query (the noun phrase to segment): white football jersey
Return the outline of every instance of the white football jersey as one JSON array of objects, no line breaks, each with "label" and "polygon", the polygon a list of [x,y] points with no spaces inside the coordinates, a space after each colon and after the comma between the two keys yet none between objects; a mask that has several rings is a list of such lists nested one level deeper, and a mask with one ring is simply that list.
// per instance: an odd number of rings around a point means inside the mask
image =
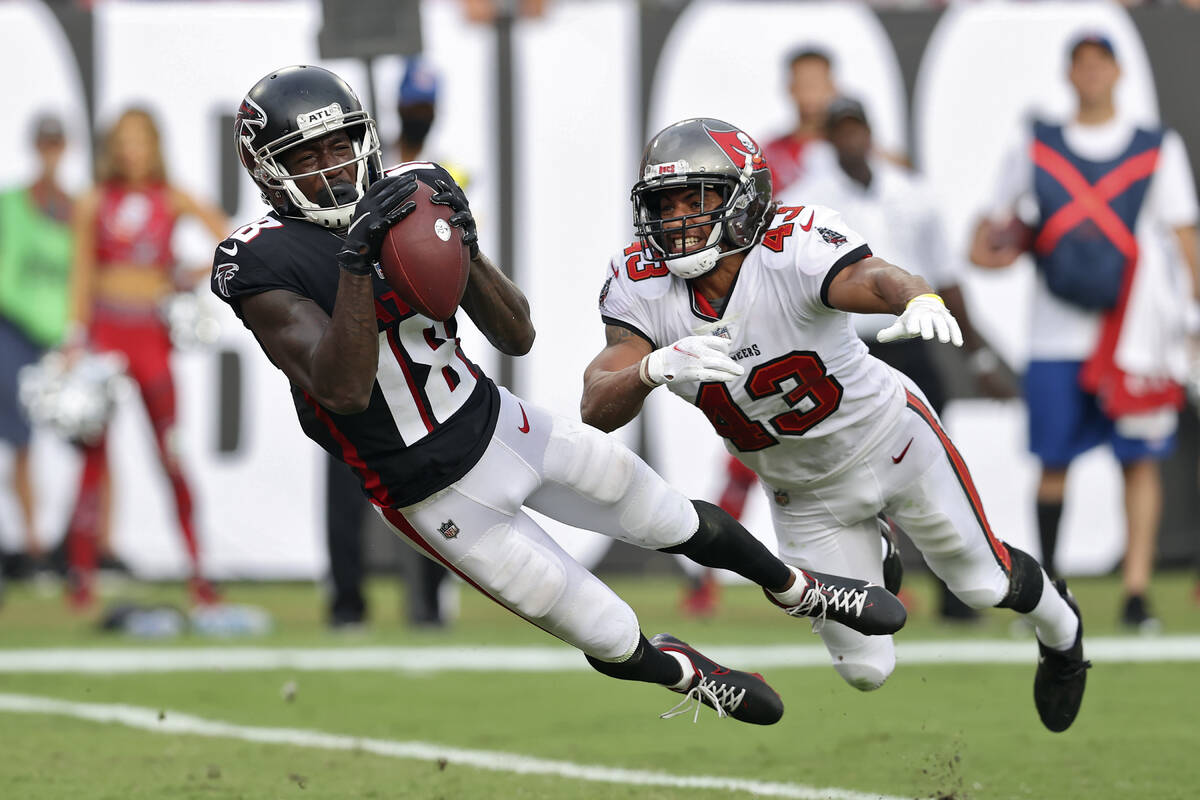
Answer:
[{"label": "white football jersey", "polygon": [[672,391],[702,409],[730,451],[772,486],[800,486],[837,473],[885,432],[905,404],[903,387],[892,369],[871,356],[853,328],[850,315],[827,305],[829,283],[841,269],[872,254],[863,237],[847,227],[835,211],[819,206],[781,206],[761,242],[749,250],[719,317],[690,283],[669,273],[666,267],[644,259],[640,243],[634,243],[611,261],[599,306],[604,323],[629,328],[658,348],[690,335],[711,334],[732,338],[731,356],[746,369],[745,374],[727,383],[672,382]]}]

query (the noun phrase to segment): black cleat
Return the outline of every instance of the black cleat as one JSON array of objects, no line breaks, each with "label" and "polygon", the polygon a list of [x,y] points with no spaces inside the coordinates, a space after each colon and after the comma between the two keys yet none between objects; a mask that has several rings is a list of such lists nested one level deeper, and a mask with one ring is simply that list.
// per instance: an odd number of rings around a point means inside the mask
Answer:
[{"label": "black cleat", "polygon": [[1067,603],[1079,620],[1079,629],[1073,645],[1066,651],[1054,650],[1039,642],[1039,658],[1034,687],[1035,704],[1042,722],[1050,731],[1059,732],[1066,730],[1074,721],[1081,705],[1086,683],[1086,672],[1093,665],[1083,658],[1082,637],[1082,623],[1079,607],[1062,579],[1054,581],[1054,586]]},{"label": "black cleat", "polygon": [[877,519],[886,550],[882,561],[884,587],[893,594],[898,594],[901,588],[904,572],[904,568],[899,550],[896,544],[892,529],[893,524],[887,517],[880,515]]},{"label": "black cleat", "polygon": [[764,588],[764,593],[772,603],[782,608],[791,616],[813,617],[813,631],[818,632],[825,620],[837,622],[866,635],[883,635],[895,633],[905,624],[907,616],[906,609],[899,599],[885,588],[867,581],[805,570],[800,571],[809,584],[799,604],[792,606],[785,606],[770,592]]},{"label": "black cleat", "polygon": [[666,633],[660,633],[650,639],[651,645],[664,652],[677,652],[685,656],[691,664],[695,674],[687,690],[673,690],[685,695],[684,700],[660,716],[665,719],[684,714],[695,708],[694,720],[698,719],[700,703],[716,709],[719,717],[730,716],[740,721],[760,725],[775,724],[783,715],[782,699],[765,681],[760,674],[727,669],[703,655],[686,643]]}]

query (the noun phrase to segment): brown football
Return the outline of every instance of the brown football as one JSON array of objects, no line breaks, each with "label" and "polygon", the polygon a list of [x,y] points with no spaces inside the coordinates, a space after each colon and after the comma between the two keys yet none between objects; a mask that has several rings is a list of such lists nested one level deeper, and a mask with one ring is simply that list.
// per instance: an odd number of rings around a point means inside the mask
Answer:
[{"label": "brown football", "polygon": [[416,191],[410,197],[416,204],[416,209],[389,230],[381,247],[380,264],[385,280],[406,304],[424,316],[441,321],[449,319],[455,312],[465,290],[470,268],[469,250],[462,242],[461,230],[449,224],[448,219],[453,212],[449,206],[431,203],[433,189],[418,180]]}]

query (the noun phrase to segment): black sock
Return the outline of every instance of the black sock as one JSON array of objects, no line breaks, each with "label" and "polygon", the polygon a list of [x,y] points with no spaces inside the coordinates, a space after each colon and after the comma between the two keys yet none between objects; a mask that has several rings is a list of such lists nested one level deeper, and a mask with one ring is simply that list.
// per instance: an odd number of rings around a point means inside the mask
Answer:
[{"label": "black sock", "polygon": [[1038,501],[1037,506],[1037,522],[1042,555],[1042,566],[1053,580],[1056,576],[1056,571],[1054,565],[1054,557],[1060,521],[1063,509],[1063,503]]},{"label": "black sock", "polygon": [[624,680],[635,680],[672,686],[682,680],[682,667],[677,659],[651,645],[643,634],[632,656],[623,662],[608,662],[597,659],[589,655],[585,656],[590,665],[599,672],[611,677]]},{"label": "black sock", "polygon": [[755,538],[732,516],[717,506],[700,500],[693,500],[699,519],[699,528],[692,538],[678,545],[662,549],[663,552],[682,554],[703,566],[728,569],[771,591],[781,591],[790,579],[791,570]]},{"label": "black sock", "polygon": [[1043,576],[1043,567],[1030,555],[1011,545],[1006,545],[1010,555],[1010,585],[1008,593],[996,606],[1011,609],[1023,614],[1029,613],[1037,607],[1045,588],[1045,580]]}]

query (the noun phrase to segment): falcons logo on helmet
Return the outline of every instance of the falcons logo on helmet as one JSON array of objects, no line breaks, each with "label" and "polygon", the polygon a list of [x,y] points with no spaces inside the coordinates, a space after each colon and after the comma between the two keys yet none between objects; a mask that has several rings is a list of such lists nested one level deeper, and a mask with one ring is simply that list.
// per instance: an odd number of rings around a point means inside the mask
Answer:
[{"label": "falcons logo on helmet", "polygon": [[259,105],[247,96],[242,102],[239,108],[236,119],[236,129],[238,137],[250,151],[254,150],[252,143],[257,133],[265,127],[267,120],[266,114]]},{"label": "falcons logo on helmet", "polygon": [[744,169],[747,161],[751,163],[753,170],[766,169],[766,163],[756,142],[747,134],[740,130],[726,131],[715,131],[705,126],[704,129],[713,142],[719,146],[737,169]]}]

